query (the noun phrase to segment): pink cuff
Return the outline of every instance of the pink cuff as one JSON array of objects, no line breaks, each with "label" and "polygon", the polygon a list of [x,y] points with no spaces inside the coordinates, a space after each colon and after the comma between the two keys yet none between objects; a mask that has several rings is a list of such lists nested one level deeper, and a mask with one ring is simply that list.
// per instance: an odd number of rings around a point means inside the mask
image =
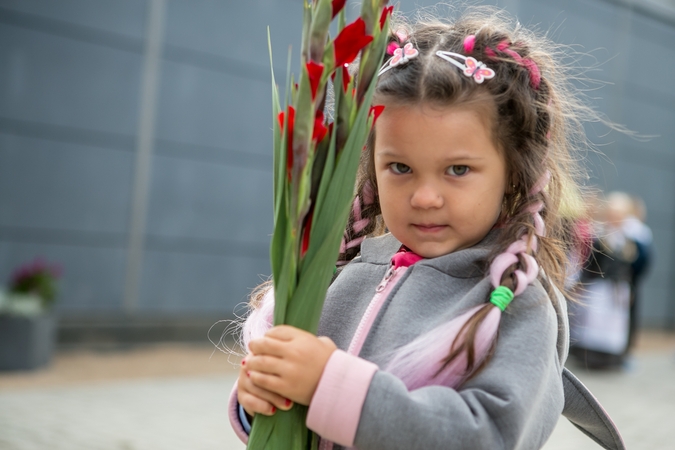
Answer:
[{"label": "pink cuff", "polygon": [[249,436],[245,431],[243,427],[239,418],[239,407],[237,395],[237,384],[235,383],[231,392],[229,401],[228,406],[228,414],[231,425],[237,436],[244,444],[247,444]]},{"label": "pink cuff", "polygon": [[372,378],[378,369],[377,365],[353,355],[340,350],[335,350],[326,365],[309,407],[306,423],[307,427],[317,433],[323,438],[344,446],[352,446],[354,441],[362,409]]}]

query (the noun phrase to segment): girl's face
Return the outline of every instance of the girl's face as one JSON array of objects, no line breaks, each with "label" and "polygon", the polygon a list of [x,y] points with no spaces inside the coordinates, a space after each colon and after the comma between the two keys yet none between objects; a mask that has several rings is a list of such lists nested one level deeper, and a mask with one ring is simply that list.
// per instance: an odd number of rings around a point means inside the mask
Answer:
[{"label": "girl's face", "polygon": [[374,164],[383,219],[390,232],[409,249],[428,259],[470,247],[482,240],[494,225],[499,217],[508,179],[504,157],[492,141],[487,119],[482,120],[477,110],[469,107],[460,108],[454,107],[439,108],[423,104],[411,106],[387,106],[376,123],[376,136],[374,150]]}]

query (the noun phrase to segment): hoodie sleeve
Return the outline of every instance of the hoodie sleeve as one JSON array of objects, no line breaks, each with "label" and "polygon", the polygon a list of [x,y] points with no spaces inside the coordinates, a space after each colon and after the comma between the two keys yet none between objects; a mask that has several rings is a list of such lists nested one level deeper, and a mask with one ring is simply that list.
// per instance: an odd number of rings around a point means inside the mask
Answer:
[{"label": "hoodie sleeve", "polygon": [[[242,421],[242,409],[237,400],[237,384],[235,383],[231,392],[228,404],[228,418],[233,429],[238,438],[245,444],[249,441],[248,440],[250,430],[250,426],[246,420],[246,422]],[[246,430],[248,425],[248,431]],[[245,415],[243,417],[245,420]]]}]

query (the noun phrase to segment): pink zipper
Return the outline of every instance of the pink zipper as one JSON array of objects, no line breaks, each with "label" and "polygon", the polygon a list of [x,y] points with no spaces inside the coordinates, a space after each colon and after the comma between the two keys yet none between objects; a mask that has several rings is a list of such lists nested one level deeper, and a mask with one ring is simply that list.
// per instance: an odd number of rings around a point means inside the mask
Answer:
[{"label": "pink zipper", "polygon": [[[347,352],[353,355],[359,354],[374,322],[385,301],[391,292],[393,288],[401,278],[408,268],[407,266],[402,266],[397,268],[392,264],[388,269],[379,285],[376,287],[375,294],[371,300],[356,330]],[[319,445],[319,450],[332,450],[334,446],[332,442],[321,439]],[[354,450],[354,447],[349,448]]]},{"label": "pink zipper", "polygon": [[375,294],[368,306],[357,328],[347,351],[349,354],[358,355],[362,348],[366,338],[375,320],[385,301],[394,287],[408,269],[405,265],[397,268],[391,265],[379,285],[377,286]]}]

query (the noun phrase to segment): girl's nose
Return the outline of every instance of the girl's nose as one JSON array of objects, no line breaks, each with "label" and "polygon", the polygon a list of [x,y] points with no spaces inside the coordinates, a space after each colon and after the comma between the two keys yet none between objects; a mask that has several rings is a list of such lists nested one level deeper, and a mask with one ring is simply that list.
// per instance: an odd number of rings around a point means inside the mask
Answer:
[{"label": "girl's nose", "polygon": [[444,203],[443,197],[440,191],[431,184],[427,183],[418,186],[413,193],[411,200],[411,205],[415,208],[425,209],[438,208],[442,207]]}]

